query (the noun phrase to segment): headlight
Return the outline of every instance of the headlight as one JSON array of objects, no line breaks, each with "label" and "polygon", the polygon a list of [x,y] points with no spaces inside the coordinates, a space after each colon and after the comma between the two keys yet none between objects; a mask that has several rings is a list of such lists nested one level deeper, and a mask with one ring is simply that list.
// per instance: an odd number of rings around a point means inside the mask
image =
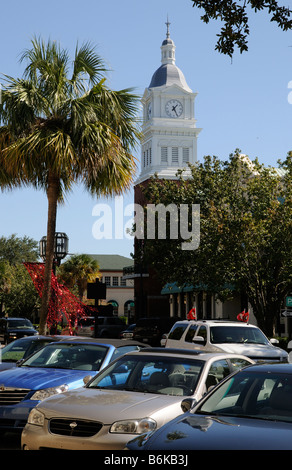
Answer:
[{"label": "headlight", "polygon": [[42,413],[38,410],[35,408],[33,408],[29,414],[28,419],[28,423],[31,424],[39,426],[43,426],[45,418],[43,413]]},{"label": "headlight", "polygon": [[53,395],[57,394],[62,393],[68,390],[68,385],[65,384],[57,387],[55,387],[49,388],[36,391],[31,397],[30,399],[33,400],[38,400],[40,401],[45,399]]},{"label": "headlight", "polygon": [[144,418],[139,420],[128,420],[118,421],[112,424],[110,431],[112,433],[119,433],[140,434],[152,431],[156,429],[157,423],[153,419],[149,418]]}]

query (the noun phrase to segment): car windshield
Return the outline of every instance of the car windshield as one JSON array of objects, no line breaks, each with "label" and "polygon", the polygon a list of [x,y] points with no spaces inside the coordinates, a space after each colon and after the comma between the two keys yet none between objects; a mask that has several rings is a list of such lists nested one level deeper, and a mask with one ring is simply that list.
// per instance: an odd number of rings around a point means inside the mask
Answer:
[{"label": "car windshield", "polygon": [[31,340],[29,337],[28,341],[16,340],[12,342],[3,348],[0,352],[0,358],[2,362],[16,362],[20,360],[24,357],[32,354],[37,350],[49,343],[50,343],[50,340]]},{"label": "car windshield", "polygon": [[23,362],[22,367],[61,368],[79,370],[91,370],[98,371],[107,353],[108,349],[106,346],[89,344],[65,343],[61,343],[57,343],[49,344]]},{"label": "car windshield", "polygon": [[133,391],[138,392],[180,396],[193,394],[204,364],[203,361],[197,360],[173,357],[155,356],[148,354],[136,356],[127,354],[104,370],[87,385],[90,388]]},{"label": "car windshield", "polygon": [[210,337],[211,343],[217,344],[218,343],[242,343],[265,344],[269,344],[268,340],[263,333],[259,329],[254,327],[250,328],[246,326],[218,326],[210,328]]},{"label": "car windshield", "polygon": [[128,326],[125,331],[130,332],[134,330],[136,326],[136,324],[132,324]]},{"label": "car windshield", "polygon": [[292,422],[292,375],[282,373],[264,372],[253,372],[245,369],[222,384],[202,404],[196,411],[196,414],[201,414],[225,416],[236,416],[268,420]]},{"label": "car windshield", "polygon": [[8,328],[13,329],[33,329],[33,325],[32,324],[29,320],[21,319],[15,319],[11,320],[8,320],[7,324]]}]

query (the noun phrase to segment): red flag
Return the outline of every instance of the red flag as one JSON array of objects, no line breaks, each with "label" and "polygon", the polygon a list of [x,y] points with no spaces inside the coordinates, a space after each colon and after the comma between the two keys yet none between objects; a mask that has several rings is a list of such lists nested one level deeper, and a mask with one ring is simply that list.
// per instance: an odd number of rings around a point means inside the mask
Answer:
[{"label": "red flag", "polygon": [[188,312],[187,317],[187,319],[190,320],[197,320],[196,312],[196,308],[194,307]]},{"label": "red flag", "polygon": [[249,312],[245,312],[245,310],[243,311],[237,315],[237,320],[239,321],[246,322],[246,324],[249,320]]}]

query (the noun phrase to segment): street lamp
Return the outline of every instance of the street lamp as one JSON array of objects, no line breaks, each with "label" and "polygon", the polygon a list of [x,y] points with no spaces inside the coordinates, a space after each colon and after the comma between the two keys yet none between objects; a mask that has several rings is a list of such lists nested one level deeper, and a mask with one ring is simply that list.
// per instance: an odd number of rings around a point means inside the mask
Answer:
[{"label": "street lamp", "polygon": [[[60,232],[56,232],[55,234],[54,243],[54,259],[57,265],[59,266],[61,262],[61,260],[67,256],[68,252],[68,248],[69,240],[68,236],[64,233]],[[47,238],[45,235],[40,241],[39,244],[39,249],[40,255],[43,260],[45,260],[46,256]]]},{"label": "street lamp", "polygon": [[[62,259],[66,257],[68,253],[68,244],[69,240],[67,234],[60,232],[55,232],[54,241],[54,261],[52,269],[54,276],[56,271],[55,268],[60,265]],[[55,318],[56,322],[55,327],[58,322],[57,317],[58,319],[58,294],[54,288],[55,287],[51,287],[51,294],[53,301],[53,306],[55,313]],[[39,243],[39,253],[44,262],[46,258],[47,242],[47,237],[43,236]]]}]

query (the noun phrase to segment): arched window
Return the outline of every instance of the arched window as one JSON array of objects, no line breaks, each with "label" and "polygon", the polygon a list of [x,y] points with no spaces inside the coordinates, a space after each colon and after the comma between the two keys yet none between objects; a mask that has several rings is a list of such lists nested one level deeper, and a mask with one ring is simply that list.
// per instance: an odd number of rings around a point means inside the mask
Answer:
[{"label": "arched window", "polygon": [[107,302],[113,306],[113,314],[114,316],[118,316],[118,309],[119,305],[117,301],[115,300],[110,300]]}]

